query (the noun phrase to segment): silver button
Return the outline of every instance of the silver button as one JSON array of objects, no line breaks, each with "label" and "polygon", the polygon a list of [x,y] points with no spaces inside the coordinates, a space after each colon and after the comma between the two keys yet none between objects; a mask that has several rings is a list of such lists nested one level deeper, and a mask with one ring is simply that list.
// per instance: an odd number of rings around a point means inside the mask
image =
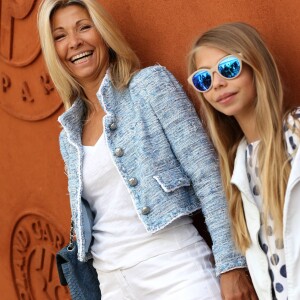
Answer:
[{"label": "silver button", "polygon": [[114,156],[121,157],[124,155],[124,150],[121,148],[116,148],[114,154],[116,155]]},{"label": "silver button", "polygon": [[134,177],[133,177],[128,180],[128,181],[131,187],[132,185],[133,187],[137,185],[138,184],[138,180]]},{"label": "silver button", "polygon": [[113,131],[117,129],[117,124],[114,122],[112,122],[109,126],[110,130],[112,130]]},{"label": "silver button", "polygon": [[146,215],[150,213],[150,207],[146,206],[142,208],[141,213],[144,215]]}]

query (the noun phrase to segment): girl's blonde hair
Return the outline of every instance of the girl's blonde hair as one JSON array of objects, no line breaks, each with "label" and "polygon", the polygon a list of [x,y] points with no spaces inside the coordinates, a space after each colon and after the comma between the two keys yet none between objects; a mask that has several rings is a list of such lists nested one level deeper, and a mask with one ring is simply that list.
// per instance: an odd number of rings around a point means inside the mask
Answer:
[{"label": "girl's blonde hair", "polygon": [[[258,154],[258,160],[261,180],[263,189],[262,194],[264,201],[264,219],[271,215],[276,225],[275,231],[278,236],[282,236],[284,199],[288,179],[290,172],[290,165],[287,158],[283,127],[284,116],[283,101],[283,89],[279,73],[275,62],[264,42],[256,30],[248,24],[236,22],[222,25],[212,29],[201,35],[194,44],[189,55],[188,71],[191,75],[197,68],[195,61],[195,55],[201,46],[215,47],[231,54],[242,56],[242,61],[252,69],[257,98],[255,102],[256,126],[260,139],[260,144]],[[234,239],[237,246],[244,253],[250,245],[250,238],[245,219],[241,195],[237,187],[230,183],[234,167],[234,161],[238,145],[244,135],[239,125],[233,116],[227,116],[217,111],[206,101],[201,93],[196,93],[201,102],[201,109],[200,114],[219,156],[221,174],[224,188],[228,201]]]},{"label": "girl's blonde hair", "polygon": [[82,98],[86,103],[89,109],[91,106],[86,98],[83,90],[79,83],[68,73],[61,63],[56,52],[52,33],[51,22],[52,15],[59,9],[72,5],[77,5],[86,9],[96,28],[107,46],[110,63],[110,73],[112,81],[117,88],[120,89],[127,86],[133,74],[139,69],[140,65],[139,60],[134,52],[130,47],[114,22],[109,15],[96,0],[44,0],[39,7],[38,18],[38,27],[41,45],[45,61],[51,77],[58,92],[63,102],[66,110],[70,107],[77,97]]}]

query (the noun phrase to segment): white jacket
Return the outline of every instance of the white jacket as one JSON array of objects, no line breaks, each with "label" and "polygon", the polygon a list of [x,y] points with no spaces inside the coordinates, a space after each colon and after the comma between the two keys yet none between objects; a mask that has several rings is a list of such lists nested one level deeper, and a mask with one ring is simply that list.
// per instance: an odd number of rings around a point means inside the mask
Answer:
[{"label": "white jacket", "polygon": [[[247,174],[245,160],[245,153],[247,144],[244,138],[240,144],[237,151],[231,183],[237,186],[241,193],[246,221],[252,243],[250,247],[246,252],[246,258],[250,274],[258,296],[260,300],[272,300],[271,287],[271,281],[268,270],[268,263],[266,255],[262,250],[259,244],[258,237],[260,226],[260,214],[253,197],[250,189]],[[288,183],[285,198],[283,218],[283,233],[287,275],[288,295],[289,300],[300,300],[300,207],[300,151],[297,151],[293,164]]]}]

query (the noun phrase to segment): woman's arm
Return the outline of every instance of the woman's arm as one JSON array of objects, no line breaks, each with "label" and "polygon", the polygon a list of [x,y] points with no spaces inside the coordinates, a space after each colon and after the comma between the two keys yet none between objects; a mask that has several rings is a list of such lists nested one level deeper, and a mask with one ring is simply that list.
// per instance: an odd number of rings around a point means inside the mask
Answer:
[{"label": "woman's arm", "polygon": [[221,182],[219,170],[219,166],[215,151],[205,132],[193,106],[180,85],[171,73],[161,66],[155,66],[150,74],[151,89],[147,89],[149,102],[155,114],[160,121],[162,127],[168,139],[172,149],[186,174],[190,177],[196,194],[199,199],[206,223],[213,242],[212,248],[216,264],[216,271],[217,275],[221,275],[221,286],[223,299],[258,299],[251,282],[245,272],[246,264],[245,258],[236,251],[231,235],[230,222],[227,207],[227,203]]},{"label": "woman's arm", "polygon": [[215,258],[217,275],[235,268],[246,267],[245,258],[236,252],[231,236],[230,223],[228,218],[227,205],[220,178],[218,162],[213,148],[191,103],[182,88],[172,74],[168,72],[165,68],[158,66],[153,68],[150,81],[151,89],[147,89],[149,102],[154,112],[159,120],[173,151],[185,172],[191,180],[196,194],[199,199],[201,206],[213,243],[213,251]]}]

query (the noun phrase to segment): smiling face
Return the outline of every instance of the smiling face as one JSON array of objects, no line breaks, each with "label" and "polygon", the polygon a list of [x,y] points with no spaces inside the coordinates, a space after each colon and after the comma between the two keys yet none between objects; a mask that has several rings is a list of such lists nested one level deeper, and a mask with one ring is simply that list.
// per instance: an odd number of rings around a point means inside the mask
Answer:
[{"label": "smiling face", "polygon": [[[234,79],[228,80],[222,77],[216,72],[213,73],[212,84],[212,88],[207,92],[203,93],[203,97],[217,110],[222,113],[229,116],[234,116],[238,121],[251,115],[254,115],[254,111],[256,94],[256,90],[254,85],[252,72],[249,66],[244,63],[240,75]],[[195,56],[195,60],[197,69],[201,68],[205,68],[209,69],[216,65],[218,61],[229,54],[220,49],[208,46],[200,46]]]},{"label": "smiling face", "polygon": [[109,62],[108,49],[92,21],[86,9],[78,5],[71,5],[64,8],[61,8],[56,11],[52,17],[51,21],[53,37],[57,54],[62,64],[65,68],[78,82],[84,86],[95,82],[99,84],[102,80],[106,72]]}]

